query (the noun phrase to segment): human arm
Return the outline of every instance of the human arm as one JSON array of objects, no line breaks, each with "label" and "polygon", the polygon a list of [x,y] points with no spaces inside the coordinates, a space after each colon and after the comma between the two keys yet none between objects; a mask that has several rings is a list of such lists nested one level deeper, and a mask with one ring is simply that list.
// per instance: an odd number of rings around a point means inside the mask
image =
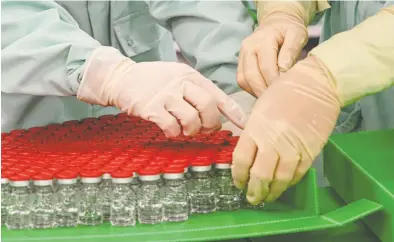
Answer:
[{"label": "human arm", "polygon": [[149,1],[150,14],[163,26],[171,31],[184,56],[192,66],[206,77],[214,81],[221,89],[230,94],[239,90],[236,80],[237,61],[240,45],[243,39],[252,33],[253,21],[248,14],[241,1]]},{"label": "human arm", "polygon": [[69,13],[54,1],[2,1],[2,19],[1,23],[2,31],[2,92],[35,95],[43,95],[66,96],[76,95],[79,85],[79,80],[85,61],[99,45],[101,44],[79,29],[78,25]]},{"label": "human arm", "polygon": [[353,29],[336,35],[313,50],[305,60],[301,61],[275,81],[265,93],[257,101],[234,152],[232,170],[235,183],[239,188],[248,188],[247,197],[252,204],[257,204],[263,201],[269,202],[275,200],[289,187],[297,183],[307,172],[316,156],[320,153],[335,125],[341,107],[350,104],[363,97],[386,89],[394,85],[394,31],[386,31],[394,26],[394,7],[387,7],[374,16],[369,18]]}]

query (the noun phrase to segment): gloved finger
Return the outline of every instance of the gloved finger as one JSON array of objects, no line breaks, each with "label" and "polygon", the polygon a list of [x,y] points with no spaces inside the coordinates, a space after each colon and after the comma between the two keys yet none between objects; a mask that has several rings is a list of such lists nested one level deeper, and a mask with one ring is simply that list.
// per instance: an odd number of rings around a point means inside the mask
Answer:
[{"label": "gloved finger", "polygon": [[243,59],[244,51],[241,50],[240,53],[238,60],[237,74],[236,77],[238,85],[247,92],[252,95],[255,96],[252,89],[248,83],[247,82],[244,73],[244,68]]},{"label": "gloved finger", "polygon": [[308,155],[303,155],[305,156],[301,157],[301,161],[299,162],[298,166],[295,171],[294,176],[290,184],[290,186],[296,185],[304,176],[307,172],[311,166],[313,162],[313,159]]},{"label": "gloved finger", "polygon": [[163,108],[159,108],[161,109],[155,109],[155,112],[140,117],[151,122],[152,122],[159,126],[160,129],[165,133],[166,137],[174,137],[178,136],[181,132],[181,127],[176,118]]},{"label": "gloved finger", "polygon": [[264,201],[268,202],[272,202],[276,200],[289,186],[294,176],[297,166],[300,161],[300,157],[297,153],[295,149],[291,147],[285,148],[287,149],[282,149],[280,153],[280,157],[274,175],[274,179],[271,185],[269,193]]},{"label": "gloved finger", "polygon": [[298,29],[292,29],[294,30],[289,30],[286,34],[283,45],[281,47],[278,58],[278,63],[279,69],[281,72],[285,72],[291,68],[295,63],[303,48],[307,42],[308,38],[308,34],[305,28],[305,32],[302,32]]},{"label": "gloved finger", "polygon": [[240,128],[243,129],[245,125],[246,121],[246,115],[238,104],[225,93],[220,89],[211,81],[207,79],[198,73],[199,74],[192,77],[190,77],[190,81],[194,84],[202,88],[211,94],[215,101],[218,108],[223,115],[230,121]]},{"label": "gloved finger", "polygon": [[263,145],[265,146],[260,146],[258,151],[253,165],[250,171],[250,179],[248,184],[247,199],[252,205],[257,205],[264,201],[270,190],[270,186],[272,182],[274,177],[274,173],[277,166],[279,157],[277,152],[274,146],[271,143],[267,142]]},{"label": "gloved finger", "polygon": [[201,127],[201,122],[198,111],[190,104],[185,100],[182,98],[173,98],[168,101],[167,102],[165,106],[166,110],[179,120],[179,122],[181,125],[183,129],[183,134],[187,136],[192,136],[196,134],[200,131]]},{"label": "gloved finger", "polygon": [[213,98],[210,93],[199,87],[191,83],[187,82],[184,85],[184,99],[192,105],[193,105],[198,112],[200,121],[202,125],[201,130],[202,133],[208,133],[221,128],[220,113]]},{"label": "gloved finger", "polygon": [[257,150],[257,146],[255,144],[253,140],[249,135],[245,134],[241,134],[239,140],[233,153],[233,161],[231,169],[232,169],[232,175],[234,182],[235,186],[240,189],[243,189],[246,185],[249,179],[249,171],[254,161]]},{"label": "gloved finger", "polygon": [[260,48],[260,49],[257,53],[259,69],[262,74],[265,81],[267,87],[272,84],[273,80],[280,76],[279,75],[278,60],[279,46],[277,42],[274,43],[268,46]]},{"label": "gloved finger", "polygon": [[264,79],[259,67],[258,58],[256,53],[251,51],[249,51],[243,54],[243,64],[244,74],[246,81],[252,89],[256,97],[259,97],[264,91],[267,87],[267,85]]}]

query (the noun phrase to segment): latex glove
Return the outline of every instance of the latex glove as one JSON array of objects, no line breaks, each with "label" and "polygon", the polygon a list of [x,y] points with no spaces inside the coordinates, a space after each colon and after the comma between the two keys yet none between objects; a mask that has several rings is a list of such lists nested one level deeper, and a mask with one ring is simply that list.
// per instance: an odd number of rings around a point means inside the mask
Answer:
[{"label": "latex glove", "polygon": [[221,128],[220,112],[242,129],[245,121],[244,113],[237,104],[214,84],[192,68],[184,64],[172,62],[148,62],[136,63],[121,54],[117,49],[110,47],[99,47],[89,59],[83,75],[82,81],[77,94],[78,99],[93,104],[98,104],[104,106],[115,106],[121,110],[128,113],[156,123],[165,133],[167,137],[178,136],[182,130],[185,135],[193,135],[201,131],[205,133]]},{"label": "latex glove", "polygon": [[235,183],[240,189],[248,185],[247,199],[253,204],[258,204],[263,200],[269,202],[279,197],[287,187],[296,184],[306,172],[315,158],[320,152],[334,127],[340,107],[352,103],[365,96],[381,91],[394,85],[394,31],[386,31],[394,25],[394,6],[382,10],[376,15],[369,18],[353,29],[336,35],[310,52],[311,56],[297,64],[290,70],[279,78],[257,101],[246,126],[234,151],[232,172]]},{"label": "latex glove", "polygon": [[[237,102],[245,114],[246,120],[247,120],[250,115],[252,111],[252,109],[256,101],[256,98],[252,96],[248,93],[245,91],[241,91],[236,93],[229,95],[233,100]],[[224,122],[222,126],[222,130],[228,130],[232,131],[233,135],[239,136],[241,134],[242,130],[231,122],[227,121],[228,122]]]},{"label": "latex glove", "polygon": [[293,66],[308,40],[308,34],[306,26],[317,11],[321,11],[329,6],[326,4],[318,4],[314,1],[304,1],[300,2],[296,1],[270,1],[257,1],[257,7],[259,22],[259,26],[252,35],[245,39],[242,44],[238,61],[237,79],[238,85],[254,96],[259,97],[275,79],[279,77],[280,72],[285,72]]},{"label": "latex glove", "polygon": [[269,202],[276,200],[288,187],[297,183],[304,175],[310,167],[314,159],[320,152],[326,142],[334,127],[340,110],[340,105],[335,88],[329,81],[324,71],[313,56],[295,65],[291,70],[281,76],[257,101],[233,154],[233,161],[232,172],[235,185],[242,190],[247,186],[247,200],[254,205],[260,204],[262,201]]}]

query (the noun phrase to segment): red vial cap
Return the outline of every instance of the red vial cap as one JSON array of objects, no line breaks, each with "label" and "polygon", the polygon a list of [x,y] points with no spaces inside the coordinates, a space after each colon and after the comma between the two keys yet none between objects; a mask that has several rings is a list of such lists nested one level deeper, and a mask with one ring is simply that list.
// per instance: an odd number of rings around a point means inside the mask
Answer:
[{"label": "red vial cap", "polygon": [[168,166],[164,168],[163,169],[163,173],[170,174],[175,174],[184,173],[184,168],[186,168],[182,165],[171,165],[169,166]]},{"label": "red vial cap", "polygon": [[22,174],[20,173],[18,174],[14,174],[9,177],[9,180],[14,181],[28,181],[30,180],[30,176],[26,174]]},{"label": "red vial cap", "polygon": [[161,172],[161,168],[158,166],[148,166],[150,167],[145,167],[145,168],[140,170],[138,173],[140,176],[144,176],[159,175]]},{"label": "red vial cap", "polygon": [[59,172],[55,175],[56,179],[76,179],[78,176],[78,172],[73,170],[64,170]]},{"label": "red vial cap", "polygon": [[192,160],[191,162],[191,166],[208,166],[212,164],[212,162],[211,158],[204,158],[200,157],[202,158]]},{"label": "red vial cap", "polygon": [[110,173],[112,178],[129,178],[133,177],[133,171],[127,170],[118,170],[114,171]]},{"label": "red vial cap", "polygon": [[103,171],[95,170],[84,170],[82,171],[81,171],[79,175],[80,175],[81,178],[97,178],[101,177],[103,173],[101,172]]},{"label": "red vial cap", "polygon": [[1,178],[10,178],[13,174],[14,176],[14,172],[13,172],[9,170],[5,170],[7,171],[2,171],[1,174]]},{"label": "red vial cap", "polygon": [[39,173],[35,174],[32,176],[33,180],[51,180],[53,179],[53,175],[51,173],[41,172],[43,173]]},{"label": "red vial cap", "polygon": [[218,156],[215,160],[215,163],[218,164],[231,164],[232,162],[232,155],[222,155]]}]

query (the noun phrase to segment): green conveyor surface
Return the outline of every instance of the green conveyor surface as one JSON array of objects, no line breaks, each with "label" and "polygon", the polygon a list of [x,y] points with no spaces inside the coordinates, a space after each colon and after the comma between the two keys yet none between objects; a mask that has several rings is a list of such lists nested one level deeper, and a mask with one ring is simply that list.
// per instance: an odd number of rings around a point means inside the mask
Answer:
[{"label": "green conveyor surface", "polygon": [[41,230],[33,230],[11,231],[3,228],[2,235],[2,241],[75,241],[98,242],[113,239],[120,242],[125,241],[206,241],[256,237],[304,232],[340,228],[382,209],[380,204],[364,199],[345,205],[327,207],[329,195],[321,196],[321,191],[317,189],[315,173],[312,169],[301,183],[285,193],[277,203],[268,205],[262,210],[242,210],[231,212],[219,212],[203,215],[192,215],[188,221],[180,223],[165,223],[157,225],[139,225],[125,228],[113,227],[108,224],[95,227],[61,228]]},{"label": "green conveyor surface", "polygon": [[390,242],[394,242],[394,140],[394,130],[384,130],[376,132],[363,132],[340,135],[332,135],[324,153],[324,165],[325,173],[331,185],[338,194],[348,203],[362,199],[366,199],[381,204],[385,209],[364,219],[369,228],[378,236],[381,241]]}]

